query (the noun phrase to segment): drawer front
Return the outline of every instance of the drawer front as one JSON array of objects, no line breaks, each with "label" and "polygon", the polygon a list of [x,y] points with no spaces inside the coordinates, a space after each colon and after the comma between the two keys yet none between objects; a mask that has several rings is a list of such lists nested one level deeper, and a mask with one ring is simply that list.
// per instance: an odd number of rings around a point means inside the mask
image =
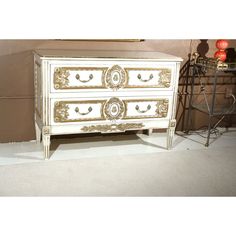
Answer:
[{"label": "drawer front", "polygon": [[96,67],[56,67],[55,69],[54,67],[53,82],[54,88],[55,90],[76,89],[90,89],[101,88],[105,88],[104,81],[105,73],[108,69],[103,67],[102,68]]},{"label": "drawer front", "polygon": [[124,100],[125,106],[125,112],[124,119],[137,119],[156,118],[163,118],[167,117],[169,103],[169,99],[163,99],[159,98],[161,99],[150,99]]},{"label": "drawer front", "polygon": [[146,89],[151,88],[171,90],[174,77],[174,66],[166,66],[147,67],[149,66],[141,67],[136,67],[132,68],[125,65],[107,65],[107,67],[53,67],[53,79],[51,91],[54,92],[69,92],[74,90],[77,91],[83,89],[93,90],[94,89],[102,89],[106,91],[128,90],[138,88],[142,88]]},{"label": "drawer front", "polygon": [[126,87],[129,88],[170,88],[172,80],[171,78],[172,76],[172,70],[169,68],[125,68],[126,73],[127,77],[127,83]]},{"label": "drawer front", "polygon": [[166,97],[151,98],[133,99],[114,97],[106,99],[92,100],[62,100],[52,99],[51,105],[52,109],[52,123],[56,124],[63,123],[77,122],[94,121],[111,121],[131,119],[148,119],[167,118],[169,110],[170,104],[170,97],[164,96]]},{"label": "drawer front", "polygon": [[54,122],[57,123],[68,122],[72,122],[91,121],[104,120],[103,114],[104,100],[92,100],[90,101],[58,101],[54,102],[53,107],[54,105]]}]

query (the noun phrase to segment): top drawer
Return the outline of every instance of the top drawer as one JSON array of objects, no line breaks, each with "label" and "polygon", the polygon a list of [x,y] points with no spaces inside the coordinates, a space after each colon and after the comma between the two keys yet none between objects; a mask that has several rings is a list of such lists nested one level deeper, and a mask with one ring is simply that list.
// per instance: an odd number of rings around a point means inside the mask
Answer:
[{"label": "top drawer", "polygon": [[56,67],[55,69],[54,67],[53,80],[53,85],[55,90],[74,89],[86,89],[101,88],[105,88],[104,81],[105,72],[107,71],[107,68],[91,67]]},{"label": "top drawer", "polygon": [[51,80],[51,92],[68,92],[74,90],[86,89],[90,90],[93,89],[114,90],[142,88],[152,88],[168,90],[172,89],[172,85],[174,81],[175,66],[167,66],[163,65],[159,66],[145,66],[135,67],[115,64],[117,65],[110,65],[101,67],[97,66],[93,67],[85,66],[65,66],[58,66],[52,67]]}]

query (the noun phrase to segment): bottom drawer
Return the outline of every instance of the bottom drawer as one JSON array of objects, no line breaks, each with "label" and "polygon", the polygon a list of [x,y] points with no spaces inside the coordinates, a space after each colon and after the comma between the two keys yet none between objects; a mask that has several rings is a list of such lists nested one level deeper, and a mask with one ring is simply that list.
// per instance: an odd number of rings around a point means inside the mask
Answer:
[{"label": "bottom drawer", "polygon": [[55,124],[77,122],[101,121],[105,121],[109,120],[111,121],[133,119],[133,120],[140,119],[156,119],[165,118],[165,119],[169,117],[169,111],[171,106],[170,102],[171,102],[170,96],[162,96],[164,97],[146,98],[132,98],[118,97],[104,98],[96,100],[92,99],[88,99],[84,100],[80,99],[62,99],[64,100],[56,99],[51,99],[51,115],[51,124]]}]

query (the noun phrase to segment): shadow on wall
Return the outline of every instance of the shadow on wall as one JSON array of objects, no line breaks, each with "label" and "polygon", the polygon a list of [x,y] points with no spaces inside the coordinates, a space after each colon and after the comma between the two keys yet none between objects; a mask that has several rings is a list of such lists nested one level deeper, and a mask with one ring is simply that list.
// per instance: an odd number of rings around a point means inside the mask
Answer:
[{"label": "shadow on wall", "polygon": [[199,40],[202,41],[198,44],[197,49],[198,54],[202,57],[206,57],[206,53],[207,54],[209,50],[209,46],[207,42],[209,40],[205,40],[205,39],[203,40]]}]

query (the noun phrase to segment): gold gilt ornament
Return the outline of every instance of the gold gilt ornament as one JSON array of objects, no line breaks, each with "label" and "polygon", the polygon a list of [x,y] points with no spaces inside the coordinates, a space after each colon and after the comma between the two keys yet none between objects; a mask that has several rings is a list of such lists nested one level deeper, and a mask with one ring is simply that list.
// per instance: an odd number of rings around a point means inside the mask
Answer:
[{"label": "gold gilt ornament", "polygon": [[84,127],[80,129],[85,132],[100,132],[104,133],[107,132],[111,132],[122,131],[123,132],[130,129],[139,129],[144,127],[145,126],[141,123],[123,123],[125,124],[120,124],[102,125],[98,125],[84,126]]},{"label": "gold gilt ornament", "polygon": [[158,118],[162,118],[167,117],[169,102],[169,100],[168,99],[165,99],[161,100],[158,104],[157,102],[157,106],[156,113]]},{"label": "gold gilt ornament", "polygon": [[125,111],[125,106],[123,101],[118,98],[114,97],[112,97],[106,102],[103,109],[104,115],[108,120],[115,120],[122,119]]},{"label": "gold gilt ornament", "polygon": [[168,87],[166,88],[170,87],[171,77],[171,70],[169,69],[162,69],[160,73],[159,74],[160,78],[159,79],[159,84],[163,86],[164,87]]},{"label": "gold gilt ornament", "polygon": [[115,90],[125,87],[126,83],[126,75],[124,69],[118,65],[115,65],[113,66],[107,70],[106,76],[105,79],[106,85],[107,87],[112,89]]},{"label": "gold gilt ornament", "polygon": [[54,121],[57,122],[63,122],[67,121],[69,114],[69,105],[65,104],[67,103],[61,102],[55,102],[54,111]]},{"label": "gold gilt ornament", "polygon": [[69,71],[65,68],[61,68],[63,67],[59,68],[56,68],[54,72],[54,85],[55,89],[60,89],[69,87],[69,80],[68,78],[70,75]]}]

